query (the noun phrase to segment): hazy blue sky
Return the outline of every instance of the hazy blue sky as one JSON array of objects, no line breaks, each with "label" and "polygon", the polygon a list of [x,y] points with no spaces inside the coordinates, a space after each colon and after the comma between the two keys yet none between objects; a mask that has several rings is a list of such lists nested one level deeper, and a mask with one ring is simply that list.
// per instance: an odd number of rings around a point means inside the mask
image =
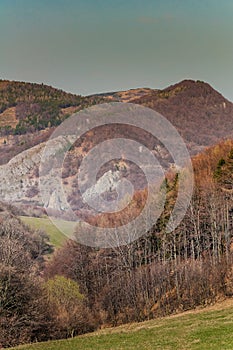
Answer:
[{"label": "hazy blue sky", "polygon": [[0,78],[46,83],[76,93],[87,94],[147,86],[145,87],[161,88],[187,78],[204,80],[211,84],[233,102],[233,0],[225,0],[89,0],[0,0]]}]

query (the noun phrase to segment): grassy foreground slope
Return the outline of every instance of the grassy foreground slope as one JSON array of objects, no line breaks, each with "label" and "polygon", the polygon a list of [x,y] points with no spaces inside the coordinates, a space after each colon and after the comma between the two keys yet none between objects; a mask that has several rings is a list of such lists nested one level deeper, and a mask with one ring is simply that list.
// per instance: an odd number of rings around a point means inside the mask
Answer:
[{"label": "grassy foreground slope", "polygon": [[159,320],[153,320],[137,324],[125,325],[120,327],[102,330],[94,333],[68,340],[43,343],[19,347],[16,349],[35,350],[94,350],[136,350],[150,350],[154,349],[163,350],[173,349],[182,350],[196,349],[205,350],[224,350],[233,349],[233,300],[230,299],[205,309],[187,312],[179,315],[163,318]]}]

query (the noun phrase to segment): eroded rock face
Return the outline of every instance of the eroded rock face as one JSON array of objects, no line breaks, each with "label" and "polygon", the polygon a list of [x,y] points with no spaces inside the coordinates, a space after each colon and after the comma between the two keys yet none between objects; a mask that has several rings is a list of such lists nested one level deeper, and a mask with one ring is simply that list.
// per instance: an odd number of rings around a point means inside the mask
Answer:
[{"label": "eroded rock face", "polygon": [[117,186],[117,182],[119,181],[120,177],[120,172],[118,171],[113,172],[111,169],[110,171],[106,172],[96,183],[95,185],[87,189],[83,194],[84,200],[88,200],[94,198],[98,193],[99,195],[107,191],[110,192],[112,192],[116,190]]},{"label": "eroded rock face", "polygon": [[[44,205],[41,201],[39,189],[39,169],[43,153],[44,152],[46,143],[42,143],[21,153],[10,160],[7,164],[0,166],[0,200],[12,203],[17,202],[32,202],[38,205]],[[46,149],[46,159],[48,164],[52,167],[57,166],[54,163],[56,160],[55,154],[63,149],[66,143],[66,139],[63,137],[59,137],[59,138],[47,141],[50,145]],[[55,196],[57,202],[56,206],[60,205],[59,195]],[[48,191],[50,191],[50,185],[48,182]],[[55,199],[51,199],[54,205]],[[45,178],[48,174],[44,174]]]},{"label": "eroded rock face", "polygon": [[27,196],[27,192],[29,188],[38,184],[38,179],[36,175],[36,169],[38,169],[40,162],[41,156],[44,146],[45,145],[41,144],[40,145],[23,152],[10,160],[7,164],[0,166],[0,196],[1,200],[9,202],[19,201],[24,200]]},{"label": "eroded rock face", "polygon": [[[61,185],[61,180],[57,175],[59,168],[57,168],[57,154],[62,153],[67,144],[67,138],[62,136],[40,144],[21,153],[10,160],[7,164],[0,166],[0,200],[9,203],[24,203],[33,204],[37,206],[43,206],[50,209],[58,210],[63,210],[67,209],[68,203]],[[101,194],[106,192],[110,193],[116,191],[117,184],[121,177],[120,171],[114,171],[110,170],[100,177],[94,186],[87,187],[83,195],[85,201],[90,201],[96,198]],[[43,180],[44,188],[48,195],[41,197],[39,182]],[[42,173],[40,167],[43,158],[47,161]],[[71,135],[68,140],[70,144],[74,141]]]},{"label": "eroded rock face", "polygon": [[[70,169],[64,179],[67,184],[64,189],[59,160],[63,159],[64,154],[75,141],[75,136],[60,136],[45,142],[44,142],[25,151],[12,158],[7,164],[0,166],[0,200],[15,204],[28,204],[36,206],[41,206],[59,211],[64,211],[70,206],[66,198],[70,196],[73,200],[77,199],[77,204],[72,208],[78,211],[81,205],[79,199],[80,195],[74,184],[79,167],[73,167],[75,162],[67,162]],[[123,185],[125,189],[123,192],[132,195],[132,189],[129,183],[131,182],[138,188],[143,188],[144,181],[137,169],[132,168],[131,173],[129,170],[130,166],[126,161],[122,161],[117,165],[113,166],[113,171],[106,168],[99,178],[95,182],[90,181],[90,174],[84,174],[83,183],[80,182],[84,189],[81,193],[84,201],[89,203],[98,201],[98,197],[102,197],[106,204],[106,210],[110,204],[107,201],[114,201],[119,195]],[[166,158],[165,150],[157,145],[153,151],[156,157]],[[78,148],[80,157],[85,156],[85,144]],[[71,160],[75,160],[75,153],[70,152]],[[43,192],[42,194],[40,185],[43,180]],[[40,172],[41,164],[45,164]],[[140,146],[138,152],[141,153]],[[67,166],[63,162],[62,166]],[[61,176],[56,176],[59,172]],[[168,158],[166,163],[169,164]],[[122,179],[126,182],[123,184]],[[74,193],[71,192],[75,189]]]}]

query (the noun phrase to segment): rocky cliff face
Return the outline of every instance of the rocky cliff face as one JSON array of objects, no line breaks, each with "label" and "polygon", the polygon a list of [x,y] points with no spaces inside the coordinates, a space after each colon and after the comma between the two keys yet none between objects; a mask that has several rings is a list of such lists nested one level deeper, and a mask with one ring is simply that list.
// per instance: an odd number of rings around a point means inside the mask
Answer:
[{"label": "rocky cliff face", "polygon": [[5,201],[10,202],[24,201],[28,196],[28,192],[32,187],[37,187],[38,183],[38,179],[36,175],[39,165],[44,145],[45,144],[41,144],[37,146],[23,152],[13,158],[7,164],[0,166],[0,194],[1,200]]},{"label": "rocky cliff face", "polygon": [[[67,201],[64,195],[64,193],[57,178],[57,173],[59,169],[56,168],[56,155],[63,150],[67,143],[67,139],[71,144],[74,140],[71,135],[69,138],[61,137],[44,142],[21,153],[14,157],[6,164],[0,166],[0,197],[2,201],[17,204],[17,203],[32,204],[38,206],[44,205],[45,207],[56,210],[63,210],[67,208]],[[120,171],[113,172],[108,170],[97,182],[95,186],[88,188],[83,195],[84,199],[88,201],[94,200],[96,196],[107,191],[115,191],[117,182],[120,178]],[[40,173],[40,167],[42,159],[46,159],[46,164],[52,167],[45,172]],[[46,185],[45,189],[48,195],[41,197],[39,182],[41,181]],[[46,155],[44,154],[46,144]]]},{"label": "rocky cliff face", "polygon": [[[2,201],[15,203],[20,202],[31,202],[41,206],[42,204],[39,191],[39,170],[43,153],[45,149],[45,145],[47,144],[46,153],[46,157],[48,164],[54,165],[55,154],[60,151],[66,143],[66,139],[60,136],[59,138],[47,141],[47,143],[44,142],[36,146],[24,151],[11,159],[7,164],[0,166],[0,197]],[[50,189],[48,183],[48,192]],[[45,204],[48,206],[51,204],[47,203]],[[51,197],[54,196],[51,192]],[[59,198],[56,199],[59,203]],[[43,177],[46,178],[47,174]]]}]

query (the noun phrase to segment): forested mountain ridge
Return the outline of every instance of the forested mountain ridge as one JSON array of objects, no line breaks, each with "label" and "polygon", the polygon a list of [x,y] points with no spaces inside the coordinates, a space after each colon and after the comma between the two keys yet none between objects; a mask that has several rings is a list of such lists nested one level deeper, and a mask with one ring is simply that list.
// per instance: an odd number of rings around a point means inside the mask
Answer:
[{"label": "forested mountain ridge", "polygon": [[5,164],[12,158],[19,153],[36,145],[47,140],[53,131],[55,127],[59,125],[62,121],[74,113],[78,111],[96,104],[106,102],[104,97],[93,96],[85,97],[65,92],[43,84],[21,82],[4,80],[0,80],[0,164]]},{"label": "forested mountain ridge", "polygon": [[196,146],[196,152],[200,146],[208,146],[215,143],[220,139],[232,135],[233,104],[225,98],[208,84],[201,81],[185,80],[161,90],[157,89],[141,88],[111,93],[98,94],[89,96],[84,96],[68,93],[43,84],[19,82],[0,80],[0,130],[2,134],[12,133],[19,134],[36,131],[59,125],[66,117],[79,110],[99,103],[115,101],[129,103],[141,104],[155,110],[165,116],[176,127],[193,150]]},{"label": "forested mountain ridge", "polygon": [[[233,104],[228,101],[208,84],[200,81],[186,80],[162,90],[142,89],[134,89],[126,91],[82,97],[67,93],[42,84],[35,84],[18,82],[0,81],[0,104],[2,112],[0,116],[0,126],[2,124],[2,135],[0,147],[0,164],[4,164],[1,168],[2,185],[0,190],[5,201],[11,194],[5,194],[5,189],[14,188],[14,194],[12,198],[16,201],[38,203],[38,169],[40,160],[38,155],[42,152],[43,146],[57,125],[74,112],[97,103],[116,101],[127,103],[137,103],[154,109],[162,114],[175,125],[183,138],[191,154],[196,154],[204,149],[208,145],[212,145],[224,138],[231,137],[233,130]],[[86,134],[84,139],[68,153],[64,164],[63,179],[67,186],[71,201],[76,209],[81,205],[79,198],[74,198],[74,192],[76,193],[77,184],[73,174],[78,171],[78,167],[86,153],[100,142],[113,137],[128,137],[143,143],[146,139],[147,145],[155,155],[159,162],[168,167],[172,163],[172,159],[163,147],[146,132],[132,128],[116,126],[107,126],[96,129]],[[127,176],[131,174],[126,163],[124,165]],[[141,182],[141,176],[136,173],[137,183]],[[21,158],[21,165],[14,170]]]},{"label": "forested mountain ridge", "polygon": [[178,130],[188,146],[192,154],[199,152],[204,147],[213,145],[223,138],[228,138],[233,136],[233,104],[225,98],[208,84],[201,81],[185,80],[162,90],[152,91],[141,97],[130,101],[151,108],[165,116]]},{"label": "forested mountain ridge", "polygon": [[0,130],[2,134],[12,133],[17,134],[23,134],[27,132],[32,132],[59,125],[65,118],[76,111],[104,101],[104,98],[95,96],[91,97],[84,97],[80,95],[71,94],[44,84],[40,84],[0,80]]},{"label": "forested mountain ridge", "polygon": [[[225,98],[208,84],[200,81],[185,80],[162,90],[145,88],[141,88],[124,91],[84,96],[68,93],[43,84],[38,84],[0,80],[0,164],[4,164],[17,154],[48,139],[54,128],[73,113],[87,107],[106,102],[119,102],[140,104],[153,109],[164,116],[176,127],[186,143],[191,154],[196,154],[206,147],[214,144],[224,138],[230,138],[233,134],[233,104]],[[96,139],[92,139],[93,145]]]}]

